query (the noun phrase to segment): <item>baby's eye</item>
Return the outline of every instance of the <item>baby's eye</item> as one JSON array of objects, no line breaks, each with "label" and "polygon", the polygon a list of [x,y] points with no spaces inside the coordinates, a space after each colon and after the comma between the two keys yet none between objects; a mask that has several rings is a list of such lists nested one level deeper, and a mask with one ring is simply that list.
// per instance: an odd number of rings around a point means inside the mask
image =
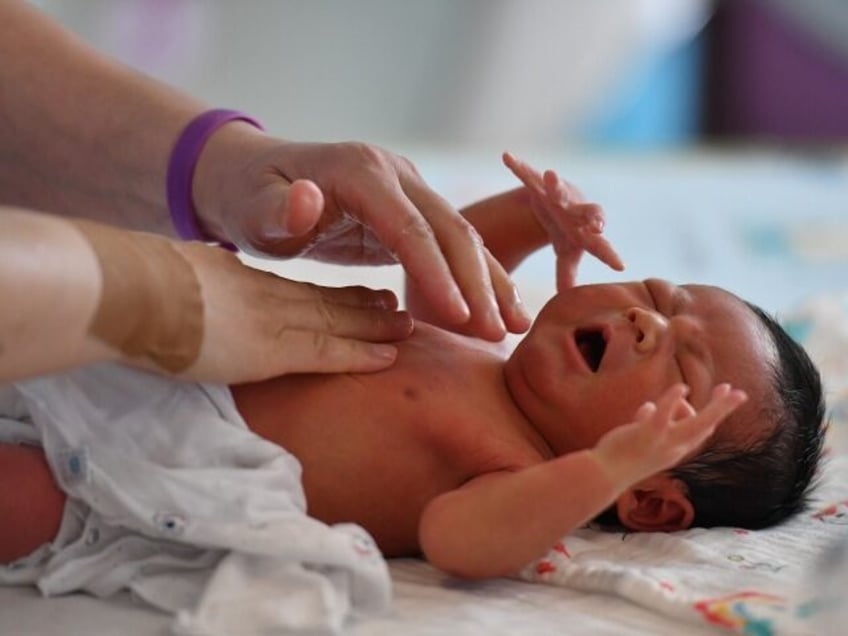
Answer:
[{"label": "baby's eye", "polygon": [[659,307],[657,301],[657,299],[650,285],[645,281],[644,286],[647,291],[652,305],[655,310],[659,311]]}]

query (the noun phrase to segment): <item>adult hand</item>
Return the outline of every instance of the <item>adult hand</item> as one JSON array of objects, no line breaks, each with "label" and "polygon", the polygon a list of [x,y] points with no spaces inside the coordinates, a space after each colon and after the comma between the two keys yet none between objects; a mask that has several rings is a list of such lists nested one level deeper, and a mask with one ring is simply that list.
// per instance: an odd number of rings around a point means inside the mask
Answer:
[{"label": "adult hand", "polygon": [[232,253],[198,243],[177,244],[178,251],[191,263],[200,283],[204,313],[203,340],[197,360],[180,375],[190,379],[228,383],[254,381],[286,373],[376,371],[390,366],[396,358],[396,348],[390,344],[380,344],[407,338],[414,327],[408,313],[396,311],[397,299],[391,291],[376,291],[363,287],[328,288],[308,283],[293,281],[245,266]]},{"label": "adult hand", "polygon": [[0,306],[0,383],[104,361],[118,361],[195,380],[229,383],[245,382],[293,372],[377,371],[393,364],[397,350],[390,342],[407,338],[414,326],[407,312],[397,312],[394,293],[357,287],[334,289],[290,281],[243,265],[233,253],[196,242],[186,243],[143,232],[133,232],[89,221],[72,221],[32,211],[0,207],[0,297],[15,300]]},{"label": "adult hand", "polygon": [[[266,136],[244,122],[230,122],[206,140],[193,180],[193,198],[202,228],[221,240],[231,240],[247,251],[279,256],[305,255],[342,262],[400,262],[448,323],[465,325],[473,315],[481,336],[497,341],[506,334],[492,283],[507,277],[500,267],[486,260],[479,238],[459,214],[428,188],[408,161],[378,148],[361,144],[295,144]],[[100,55],[26,2],[0,2],[0,24],[6,27],[0,40],[0,86],[20,86],[22,90],[4,91],[0,123],[0,187],[7,203],[75,216],[79,215],[130,228],[169,232],[164,193],[167,159],[183,126],[206,107],[193,98]]]},{"label": "adult hand", "polygon": [[585,250],[616,271],[623,271],[624,265],[614,249],[602,234],[604,227],[604,216],[600,205],[587,202],[580,191],[573,185],[559,178],[552,169],[542,174],[509,153],[504,153],[503,162],[526,187],[530,195],[530,205],[537,219],[548,234],[557,258],[557,290],[561,292],[575,285],[579,262]]},{"label": "adult hand", "polygon": [[286,142],[262,135],[247,124],[236,122],[220,128],[207,143],[196,169],[193,194],[200,221],[211,235],[230,240],[250,253],[287,257],[305,256],[328,262],[355,264],[380,264],[400,262],[427,300],[448,324],[461,325],[473,320],[478,336],[494,341],[502,339],[506,332],[503,315],[517,310],[498,303],[514,303],[513,297],[497,298],[494,290],[509,285],[508,275],[494,259],[488,259],[479,236],[457,211],[426,185],[410,161],[374,146],[359,143],[317,144]]}]

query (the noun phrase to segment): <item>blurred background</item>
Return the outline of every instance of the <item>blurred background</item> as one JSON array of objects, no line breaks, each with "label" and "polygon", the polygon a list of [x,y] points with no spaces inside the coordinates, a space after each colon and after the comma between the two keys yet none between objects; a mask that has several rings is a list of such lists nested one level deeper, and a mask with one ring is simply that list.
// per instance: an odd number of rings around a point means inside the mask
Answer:
[{"label": "blurred background", "polygon": [[224,104],[253,112],[276,130],[301,139],[365,139],[397,143],[413,142],[508,145],[584,143],[654,146],[730,138],[813,141],[848,140],[848,4],[843,0],[627,0],[429,0],[425,2],[390,0],[43,0],[39,4],[101,49],[149,73],[183,87],[213,104]]},{"label": "blurred background", "polygon": [[[846,0],[432,0],[422,1],[384,0],[41,0],[38,5],[102,50],[146,72],[181,87],[215,106],[243,109],[261,119],[273,134],[299,140],[360,140],[381,144],[412,159],[429,183],[457,206],[515,185],[498,160],[506,148],[542,168],[553,167],[606,207],[609,235],[629,264],[628,277],[658,275],[678,280],[699,280],[724,285],[772,310],[783,310],[817,291],[843,286],[848,279],[848,7]],[[519,274],[537,287],[539,303],[552,291],[552,260],[549,254],[535,259]],[[587,262],[586,280],[608,280],[616,276]],[[381,275],[368,274],[368,284],[382,284]]]}]

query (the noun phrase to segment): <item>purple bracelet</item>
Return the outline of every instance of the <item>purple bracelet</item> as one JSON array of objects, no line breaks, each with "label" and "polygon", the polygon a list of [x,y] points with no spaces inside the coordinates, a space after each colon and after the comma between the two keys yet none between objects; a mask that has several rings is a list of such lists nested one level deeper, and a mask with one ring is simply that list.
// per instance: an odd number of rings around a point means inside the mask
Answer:
[{"label": "purple bracelet", "polygon": [[264,130],[263,126],[257,120],[239,111],[222,109],[215,109],[204,112],[191,121],[182,132],[173,149],[169,161],[166,185],[166,195],[172,221],[178,235],[185,240],[198,240],[208,242],[216,242],[228,250],[238,251],[233,243],[218,241],[205,234],[199,227],[192,198],[192,183],[197,161],[207,140],[218,128],[231,121],[240,120],[251,124],[259,129]]}]

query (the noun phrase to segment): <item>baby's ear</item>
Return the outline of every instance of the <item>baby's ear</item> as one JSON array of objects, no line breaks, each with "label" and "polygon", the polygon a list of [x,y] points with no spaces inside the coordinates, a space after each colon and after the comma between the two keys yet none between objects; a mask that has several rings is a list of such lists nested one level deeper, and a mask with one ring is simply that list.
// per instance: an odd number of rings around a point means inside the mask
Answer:
[{"label": "baby's ear", "polygon": [[689,528],[694,520],[695,513],[694,508],[686,493],[686,486],[681,480],[673,478],[667,473],[660,473],[644,480],[626,490],[616,501],[617,514],[622,525],[631,530],[643,532],[660,531],[675,531]]}]

